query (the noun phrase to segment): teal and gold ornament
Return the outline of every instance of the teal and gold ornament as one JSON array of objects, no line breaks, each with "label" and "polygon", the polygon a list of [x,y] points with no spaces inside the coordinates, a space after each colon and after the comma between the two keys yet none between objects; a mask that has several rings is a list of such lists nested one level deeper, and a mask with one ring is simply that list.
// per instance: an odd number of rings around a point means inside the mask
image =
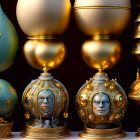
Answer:
[{"label": "teal and gold ornament", "polygon": [[18,37],[15,29],[12,23],[11,22],[4,13],[1,7],[1,4],[0,7],[0,71],[3,71],[8,69],[14,62],[18,49]]},{"label": "teal and gold ornament", "polygon": [[12,114],[15,107],[17,103],[18,99],[17,94],[15,90],[11,84],[7,81],[2,79],[0,79],[0,138],[8,138],[12,136],[11,131],[12,133],[12,130],[13,122],[8,122],[4,119],[10,116]]},{"label": "teal and gold ornament", "polygon": [[[16,31],[13,25],[7,17],[2,10],[1,5],[0,6],[0,72],[7,70],[14,62],[16,54],[18,50],[18,39]],[[11,131],[12,133],[12,130],[13,122],[8,122],[4,119],[11,115],[17,103],[18,99],[17,94],[15,90],[12,85],[8,82],[2,79],[0,79],[0,138],[5,139],[3,138],[8,138],[12,136]]]}]

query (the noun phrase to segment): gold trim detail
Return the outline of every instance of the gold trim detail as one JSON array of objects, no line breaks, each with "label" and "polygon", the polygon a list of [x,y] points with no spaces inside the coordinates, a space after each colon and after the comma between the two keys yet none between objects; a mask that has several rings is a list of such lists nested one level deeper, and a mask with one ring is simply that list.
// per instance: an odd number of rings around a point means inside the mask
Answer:
[{"label": "gold trim detail", "polygon": [[3,121],[1,122],[0,123],[0,139],[7,139],[8,137],[8,139],[14,136],[11,134],[12,130],[13,122],[9,122]]},{"label": "gold trim detail", "polygon": [[10,107],[12,103],[11,99],[8,99],[6,102],[6,106]]},{"label": "gold trim detail", "polygon": [[62,138],[69,137],[70,135],[70,131],[67,129],[66,124],[63,126],[55,128],[39,128],[30,126],[30,123],[32,122],[30,122],[26,124],[26,129],[21,132],[21,136],[26,137],[24,138],[37,139],[51,139]]},{"label": "gold trim detail", "polygon": [[121,127],[109,129],[93,129],[85,127],[84,128],[80,133],[79,136],[83,138],[90,139],[113,139],[125,137],[126,135],[125,131],[120,128]]},{"label": "gold trim detail", "polygon": [[122,7],[124,6],[110,6],[104,5],[106,6],[77,6],[73,7],[74,10],[81,9],[93,9],[100,8],[104,8],[117,9],[131,9],[131,7],[126,7],[128,6],[124,7],[126,6]]}]

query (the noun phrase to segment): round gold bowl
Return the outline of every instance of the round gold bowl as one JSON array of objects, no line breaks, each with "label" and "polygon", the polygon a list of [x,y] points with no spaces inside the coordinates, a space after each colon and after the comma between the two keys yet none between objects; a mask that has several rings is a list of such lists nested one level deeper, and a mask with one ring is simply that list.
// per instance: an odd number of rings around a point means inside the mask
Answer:
[{"label": "round gold bowl", "polygon": [[74,6],[74,13],[76,22],[80,29],[86,34],[90,36],[97,35],[102,35],[119,34],[125,29],[128,23],[130,16],[130,5],[129,0],[125,0],[119,1],[121,0],[115,1],[109,0],[105,1],[97,0],[94,1],[92,0],[86,3],[85,0],[81,1],[80,0],[76,0]]},{"label": "round gold bowl", "polygon": [[90,67],[98,70],[99,69],[108,69],[112,67],[119,61],[121,54],[122,50],[121,46],[119,42],[115,40],[87,40],[83,45],[81,50],[82,56],[87,65],[90,66]]}]

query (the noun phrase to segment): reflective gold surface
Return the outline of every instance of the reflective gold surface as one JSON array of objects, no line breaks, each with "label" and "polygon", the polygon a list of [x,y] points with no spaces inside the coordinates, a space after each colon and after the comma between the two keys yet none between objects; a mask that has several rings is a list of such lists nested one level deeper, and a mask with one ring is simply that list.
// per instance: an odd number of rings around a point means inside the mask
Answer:
[{"label": "reflective gold surface", "polygon": [[36,59],[42,66],[46,66],[46,67],[51,69],[54,68],[58,67],[63,61],[65,57],[66,52],[64,43],[62,42],[55,41],[51,41],[47,40],[48,41],[40,41],[40,42],[36,48],[35,49],[35,55]]},{"label": "reflective gold surface", "polygon": [[8,122],[1,118],[0,119],[0,139],[8,139],[12,137],[12,130],[13,122]]},{"label": "reflective gold surface", "polygon": [[84,128],[80,133],[79,136],[83,138],[90,139],[96,139],[94,140],[99,139],[115,139],[125,137],[126,135],[125,131],[123,131],[120,127],[111,129],[93,129],[85,127]]},{"label": "reflective gold surface", "polygon": [[[78,92],[76,98],[76,105],[80,118],[84,121],[85,125],[90,126],[88,127],[93,128],[97,125],[101,125],[103,126],[107,125],[110,125],[114,123],[118,123],[123,117],[125,113],[127,103],[127,99],[124,91],[121,86],[117,83],[117,81],[113,79],[111,80],[110,81],[106,73],[102,72],[99,72],[95,74],[92,79],[91,79],[82,86]],[[93,97],[98,93],[102,93],[107,94],[110,100],[110,108],[108,113],[104,115],[100,115],[96,114],[93,110]],[[90,91],[88,90],[87,85],[90,85],[94,88]],[[105,83],[108,83],[108,86],[105,85]],[[114,87],[113,89],[109,88],[113,86]],[[92,114],[93,116],[90,115]]]},{"label": "reflective gold surface", "polygon": [[[44,68],[44,71],[36,80],[32,80],[30,84],[25,88],[22,98],[22,102],[26,110],[25,116],[28,120],[30,117],[30,113],[33,118],[33,120],[31,121],[26,123],[26,129],[21,132],[21,136],[28,138],[41,139],[55,139],[67,137],[71,134],[67,128],[66,123],[59,119],[62,114],[64,118],[68,118],[68,114],[69,96],[65,87],[62,83],[55,79],[53,77],[50,73],[48,73],[46,68]],[[47,107],[45,111],[43,107]],[[42,91],[44,93],[41,95]]]},{"label": "reflective gold surface", "polygon": [[33,127],[31,123],[33,122],[28,122],[26,125],[26,129],[21,133],[21,137],[22,136],[29,139],[59,139],[64,138],[70,136],[70,133],[66,126],[66,125],[61,127],[53,128],[46,128],[48,129],[42,128],[37,128]]},{"label": "reflective gold surface", "polygon": [[91,1],[83,0],[76,0],[74,6],[74,7],[83,6],[106,6],[104,5],[109,6],[113,6],[126,7],[130,7],[130,0],[116,0],[118,1],[114,0],[104,0],[106,1],[100,0],[89,0]]},{"label": "reflective gold surface", "polygon": [[24,46],[24,54],[26,59],[29,64],[35,68],[40,69],[42,69],[45,65],[48,68],[52,69],[58,67],[63,61],[65,57],[66,52],[64,43],[62,41],[52,40],[34,40],[34,39],[26,42]]},{"label": "reflective gold surface", "polygon": [[108,69],[115,65],[119,60],[121,55],[122,50],[121,47],[120,43],[118,41],[114,40],[89,40],[85,42],[84,43],[81,50],[82,56],[87,65],[91,67],[91,68],[98,69]]},{"label": "reflective gold surface", "polygon": [[132,54],[134,54],[140,62],[140,39],[137,44],[136,42],[136,44],[133,50],[132,49]]},{"label": "reflective gold surface", "polygon": [[[79,135],[84,138],[95,139],[110,139],[123,137],[125,136],[125,132],[121,129],[118,123],[123,117],[125,113],[126,109],[127,102],[127,98],[125,93],[121,86],[118,84],[116,79],[109,80],[109,79],[106,73],[105,73],[100,70],[100,72],[96,73],[93,77],[82,86],[78,92],[76,98],[76,105],[78,112],[79,116],[82,120],[84,123],[84,128],[80,133]],[[90,86],[92,86],[92,90],[87,89]],[[103,96],[104,93],[104,98]],[[94,98],[97,97],[96,99]]]},{"label": "reflective gold surface", "polygon": [[138,69],[136,77],[136,79],[132,85],[131,86],[131,91],[128,95],[128,97],[135,101],[136,101],[137,104],[140,105],[140,82],[139,69]]},{"label": "reflective gold surface", "polygon": [[18,0],[16,12],[17,14],[17,18],[20,26],[25,33],[26,34],[29,36],[35,36],[35,37],[51,35],[61,35],[65,30],[68,25],[70,18],[71,5],[70,0],[46,0]]},{"label": "reflective gold surface", "polygon": [[76,0],[74,4],[74,14],[76,22],[80,29],[86,34],[90,36],[99,35],[103,35],[120,34],[126,27],[128,23],[130,16],[130,0],[116,0],[118,1],[112,0],[104,0],[106,1],[98,0],[89,0],[91,1],[83,0]]},{"label": "reflective gold surface", "polygon": [[134,38],[140,38],[140,21],[136,23],[135,34],[134,33]]}]

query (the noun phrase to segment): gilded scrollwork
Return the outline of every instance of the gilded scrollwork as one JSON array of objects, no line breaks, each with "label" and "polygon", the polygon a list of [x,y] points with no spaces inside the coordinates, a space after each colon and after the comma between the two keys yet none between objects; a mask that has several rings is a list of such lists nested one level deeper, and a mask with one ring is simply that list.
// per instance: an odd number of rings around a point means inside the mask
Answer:
[{"label": "gilded scrollwork", "polygon": [[[79,115],[83,121],[87,124],[93,125],[98,124],[108,124],[115,123],[119,121],[123,118],[126,109],[127,99],[125,93],[117,82],[117,80],[109,80],[108,75],[102,72],[98,72],[100,73],[97,73],[93,76],[92,81],[90,78],[90,85],[88,81],[87,81],[78,92],[76,98],[76,102]],[[89,85],[93,87],[92,90],[88,90],[87,87],[88,86],[89,88]]]}]

